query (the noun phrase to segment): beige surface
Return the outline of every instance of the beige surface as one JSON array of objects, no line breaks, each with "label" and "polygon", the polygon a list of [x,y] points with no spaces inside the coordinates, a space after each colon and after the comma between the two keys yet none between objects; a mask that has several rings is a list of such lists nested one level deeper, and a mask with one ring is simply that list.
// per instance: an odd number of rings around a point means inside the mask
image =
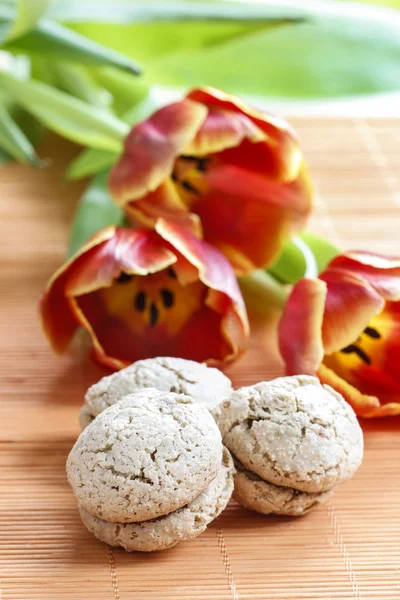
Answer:
[{"label": "beige surface", "polygon": [[[99,377],[99,372],[84,359],[85,351],[78,342],[63,360],[53,355],[41,334],[35,312],[37,298],[49,276],[62,260],[72,211],[83,185],[62,182],[63,166],[75,150],[51,139],[40,153],[57,155],[52,168],[39,171],[13,165],[0,170],[1,222],[1,305],[0,506],[0,577],[4,600],[276,600],[365,600],[400,600],[400,528],[399,509],[400,419],[366,424],[365,462],[353,480],[339,488],[328,504],[300,519],[264,517],[241,508],[233,502],[201,537],[156,555],[139,555],[108,548],[88,533],[80,521],[73,494],[66,481],[65,459],[79,431],[77,417],[85,389]],[[400,122],[294,119],[310,162],[319,191],[318,212],[311,222],[314,230],[326,234],[346,248],[357,247],[399,254],[400,208]],[[237,387],[281,374],[281,366],[272,337],[275,317],[264,320],[253,316],[253,333],[250,352],[228,372]]]}]

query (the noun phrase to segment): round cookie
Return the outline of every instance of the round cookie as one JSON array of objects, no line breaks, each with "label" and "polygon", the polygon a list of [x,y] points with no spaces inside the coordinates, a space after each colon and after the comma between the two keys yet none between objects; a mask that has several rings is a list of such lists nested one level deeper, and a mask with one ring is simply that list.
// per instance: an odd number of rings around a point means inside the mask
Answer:
[{"label": "round cookie", "polygon": [[258,475],[245,469],[243,465],[236,459],[234,460],[236,471],[234,478],[234,498],[241,504],[247,508],[265,514],[272,514],[290,516],[302,516],[317,506],[327,501],[332,494],[333,490],[317,493],[309,493],[296,490],[292,488],[277,486],[261,479]]},{"label": "round cookie", "polygon": [[352,476],[361,463],[363,454],[363,436],[354,411],[341,395],[327,385],[321,385],[317,378],[309,376],[281,377],[269,382],[264,382],[237,390],[218,409],[216,416],[225,444],[247,469],[255,473],[264,480],[277,486],[290,487],[304,492],[317,493],[326,491]]},{"label": "round cookie", "polygon": [[221,436],[213,418],[204,406],[194,403],[187,395],[162,392],[149,388],[130,395],[101,414],[83,431],[71,451],[67,461],[67,475],[79,503],[91,514],[107,521],[120,522],[137,522],[155,518],[177,509],[190,502],[203,491],[216,475],[221,464],[222,450]]},{"label": "round cookie", "polygon": [[230,379],[217,369],[208,367],[204,364],[179,358],[169,357],[159,357],[137,361],[128,367],[109,376],[104,377],[98,382],[90,387],[85,396],[85,404],[80,416],[80,422],[82,427],[86,426],[90,417],[94,418],[104,410],[136,390],[146,388],[155,388],[162,391],[188,394],[193,400],[202,404],[212,411],[217,407],[219,403],[230,395],[233,390]]},{"label": "round cookie", "polygon": [[233,489],[233,462],[228,450],[224,449],[222,464],[216,476],[204,491],[187,505],[173,512],[159,518],[138,523],[111,523],[97,518],[88,513],[84,508],[80,507],[81,518],[86,526],[96,537],[112,546],[121,546],[129,551],[133,550],[147,552],[166,549],[171,547],[182,541],[190,540],[202,533],[210,522],[218,516],[225,508],[231,496]]}]

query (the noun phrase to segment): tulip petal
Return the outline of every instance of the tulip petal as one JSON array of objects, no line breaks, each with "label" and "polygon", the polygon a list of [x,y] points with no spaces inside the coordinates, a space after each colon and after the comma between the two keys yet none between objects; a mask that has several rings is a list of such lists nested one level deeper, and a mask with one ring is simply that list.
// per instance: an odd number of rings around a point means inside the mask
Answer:
[{"label": "tulip petal", "polygon": [[54,350],[60,353],[64,352],[70,341],[77,327],[74,309],[69,298],[65,294],[65,289],[71,269],[80,269],[90,255],[94,253],[97,247],[106,242],[112,237],[115,231],[115,227],[110,227],[98,233],[73,257],[56,271],[49,281],[41,298],[39,307],[42,327]]},{"label": "tulip petal", "polygon": [[323,358],[324,352],[322,341],[321,332],[326,296],[326,284],[318,279],[302,279],[294,287],[285,306],[284,312],[279,324],[279,345],[282,356],[286,364],[286,371],[288,375],[302,374],[315,375]]},{"label": "tulip petal", "polygon": [[120,228],[115,228],[113,236],[106,242],[78,268],[71,269],[65,289],[65,293],[71,297],[86,294],[101,288],[110,286],[114,280],[123,272],[131,274],[145,275],[159,271],[172,265],[176,262],[176,258],[172,251],[161,244],[159,239],[155,232],[148,230],[136,230]]},{"label": "tulip petal", "polygon": [[81,250],[58,270],[49,281],[40,303],[40,310],[43,328],[54,349],[59,352],[65,351],[77,326],[77,319],[81,323],[83,318],[75,302],[74,297],[111,285],[113,280],[123,271],[130,273],[145,274],[165,268],[173,264],[177,259],[171,251],[157,243],[157,234],[150,231],[136,231],[110,227],[95,235]]},{"label": "tulip petal", "polygon": [[111,193],[118,204],[123,205],[130,201],[136,200],[157,189],[167,177],[171,175],[176,157],[181,154],[195,136],[206,117],[208,111],[204,105],[188,100],[183,100],[164,107],[157,111],[147,120],[135,126],[126,138],[123,155],[113,169],[110,176],[109,185]]},{"label": "tulip petal", "polygon": [[325,357],[324,362],[326,367],[330,368],[338,376],[357,389],[360,393],[377,397],[382,405],[395,402],[400,403],[400,376],[398,368],[400,357],[400,303],[387,303],[384,310],[370,321],[364,331],[361,332],[356,342],[345,348],[341,351]]},{"label": "tulip petal", "polygon": [[202,87],[192,90],[187,94],[187,98],[205,105],[211,108],[217,108],[245,115],[250,118],[255,125],[265,133],[267,143],[276,150],[277,155],[280,159],[279,172],[279,179],[282,181],[291,181],[296,178],[299,171],[302,160],[302,156],[296,135],[293,130],[286,121],[267,113],[249,107],[237,98],[211,87]]},{"label": "tulip petal", "polygon": [[194,234],[202,238],[202,227],[198,216],[192,213],[187,212],[187,208],[183,202],[172,180],[168,179],[154,191],[149,193],[142,199],[130,203],[125,206],[126,213],[133,223],[138,223],[147,227],[153,228],[158,218],[163,218],[177,220]]},{"label": "tulip petal", "polygon": [[374,288],[387,300],[396,301],[400,300],[400,257],[391,257],[372,253],[365,251],[349,251],[333,259],[328,268],[335,269],[345,270],[365,277]]},{"label": "tulip petal", "polygon": [[203,226],[204,238],[215,246],[229,258],[237,273],[243,274],[270,264],[276,260],[285,241],[303,227],[308,217],[310,206],[308,199],[299,189],[297,183],[287,184],[278,183],[234,165],[215,164],[203,175],[207,190],[198,202],[194,202],[192,209],[199,217]]},{"label": "tulip petal", "polygon": [[238,146],[243,140],[247,138],[253,142],[260,142],[265,140],[265,134],[247,117],[241,113],[235,113],[228,111],[210,109],[205,120],[194,138],[185,149],[184,154],[199,156],[203,156],[216,153],[226,149]]},{"label": "tulip petal", "polygon": [[384,299],[369,285],[367,281],[351,273],[334,271],[328,268],[319,278],[327,283],[327,293],[322,330],[322,336],[325,355],[342,349],[356,341],[362,331],[367,327],[369,322],[373,317],[381,312],[384,307]]},{"label": "tulip petal", "polygon": [[378,397],[363,394],[355,387],[344,380],[332,370],[323,364],[321,364],[317,374],[322,383],[329,385],[343,396],[352,407],[358,416],[364,417],[369,416],[380,407],[380,403]]},{"label": "tulip petal", "polygon": [[318,371],[318,376],[321,382],[329,385],[341,394],[352,407],[359,417],[368,418],[391,416],[400,415],[400,402],[391,401],[385,404],[381,404],[378,397],[361,393],[355,386],[350,384],[343,379],[331,369],[322,363]]},{"label": "tulip petal", "polygon": [[197,238],[184,228],[175,222],[160,219],[156,225],[156,231],[185,257],[189,263],[198,269],[199,278],[209,289],[206,301],[206,305],[222,315],[221,328],[225,341],[230,351],[224,362],[230,361],[237,357],[244,349],[246,340],[249,334],[249,327],[245,305],[233,270],[229,262],[219,251],[209,244]]}]

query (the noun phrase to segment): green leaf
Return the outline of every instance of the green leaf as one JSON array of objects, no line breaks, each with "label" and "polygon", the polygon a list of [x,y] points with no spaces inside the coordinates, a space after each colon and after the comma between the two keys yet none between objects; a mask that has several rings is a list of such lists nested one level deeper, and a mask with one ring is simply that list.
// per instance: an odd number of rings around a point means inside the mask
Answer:
[{"label": "green leaf", "polygon": [[[99,41],[107,40],[107,44],[146,63],[146,72],[150,81],[169,86],[195,86],[201,84],[212,85],[234,93],[293,98],[338,97],[377,93],[400,89],[400,16],[394,11],[367,5],[334,1],[318,2],[303,0],[299,5],[308,22],[278,26],[259,21],[214,22],[210,21],[140,23],[135,25],[109,25],[98,23],[74,23],[74,29]],[[243,2],[239,6],[243,9],[250,7],[265,8],[260,4]],[[229,3],[216,3],[220,11],[225,10]]]},{"label": "green leaf", "polygon": [[305,242],[312,252],[317,263],[318,273],[321,273],[332,259],[340,253],[340,250],[329,241],[313,234],[307,232],[301,234],[300,238]]},{"label": "green leaf", "polygon": [[38,164],[39,162],[33,147],[29,140],[24,133],[13,119],[5,107],[0,104],[0,148],[15,159],[20,162],[28,164]]},{"label": "green leaf", "polygon": [[374,93],[400,89],[400,46],[399,23],[388,20],[376,22],[372,20],[351,18],[343,12],[343,17],[315,17],[314,22],[276,27],[272,30],[253,33],[214,47],[166,55],[146,64],[149,78],[163,85],[185,86],[212,85],[230,92],[284,97],[328,97]]},{"label": "green leaf", "polygon": [[8,163],[12,160],[12,157],[5,151],[0,148],[0,166]]},{"label": "green leaf", "polygon": [[100,43],[105,43],[116,50],[129,56],[133,56],[139,61],[147,65],[149,60],[163,57],[169,54],[196,50],[201,51],[210,47],[216,47],[226,42],[241,38],[253,32],[262,31],[267,31],[278,26],[275,21],[250,19],[238,21],[215,21],[211,20],[197,21],[185,21],[149,22],[121,25],[98,23],[68,23],[74,30]]},{"label": "green leaf", "polygon": [[89,39],[62,25],[43,17],[35,28],[7,45],[6,49],[14,49],[30,53],[56,57],[86,65],[95,66],[109,65],[123,69],[135,74],[140,74],[140,68],[134,60],[101,44]]},{"label": "green leaf", "polygon": [[89,185],[78,204],[72,225],[70,235],[68,257],[73,256],[86,241],[94,234],[98,231],[110,225],[122,225],[124,222],[124,212],[112,200],[107,190],[107,185],[108,171],[104,171],[96,176]]},{"label": "green leaf", "polygon": [[58,87],[64,91],[73,95],[88,103],[101,108],[108,108],[112,101],[112,96],[105,89],[98,85],[90,71],[85,67],[62,61],[48,61],[48,68],[52,72],[54,80]]},{"label": "green leaf", "polygon": [[77,180],[96,174],[103,170],[111,167],[118,158],[119,154],[115,152],[106,151],[89,148],[90,149],[83,150],[70,164],[66,172],[66,179],[71,180]]},{"label": "green leaf", "polygon": [[83,22],[122,24],[127,24],[148,22],[179,21],[189,22],[198,21],[245,21],[250,22],[257,21],[270,22],[283,21],[297,21],[304,19],[304,11],[297,8],[272,5],[263,5],[258,2],[229,2],[174,0],[155,1],[149,0],[141,0],[137,2],[129,2],[118,0],[113,0],[112,12],[107,2],[102,3],[97,0],[70,0],[69,2],[55,3],[51,16],[62,21],[78,23]]},{"label": "green leaf", "polygon": [[12,99],[32,114],[49,128],[70,140],[92,147],[119,152],[122,146],[122,140],[129,130],[128,126],[108,111],[103,109],[91,106],[82,101],[43,83],[34,80],[20,81],[4,73],[0,73],[0,83]]},{"label": "green leaf", "polygon": [[34,27],[37,22],[47,11],[50,4],[51,0],[17,0],[15,10],[12,3],[7,7],[0,7],[4,10],[6,10],[10,17],[4,27],[2,36],[0,33],[0,42],[7,40],[11,40],[19,37]]},{"label": "green leaf", "polygon": [[365,3],[376,4],[380,6],[385,6],[399,9],[400,7],[400,0],[356,0],[359,2]]},{"label": "green leaf", "polygon": [[32,115],[22,108],[18,106],[14,106],[10,109],[10,113],[20,128],[22,130],[33,146],[35,146],[41,141],[47,130],[45,126],[41,123]]},{"label": "green leaf", "polygon": [[148,93],[149,85],[143,77],[139,78],[134,77],[127,73],[113,67],[93,68],[91,72],[97,83],[108,91],[113,98],[113,102],[112,107],[116,113],[120,115],[129,110],[133,106],[144,99]]},{"label": "green leaf", "polygon": [[[110,168],[116,161],[118,157],[119,153],[90,149],[82,151],[71,163],[68,168],[66,175],[67,179],[75,180],[92,175],[106,168]],[[131,126],[147,118],[153,112],[163,104],[161,90],[158,94],[153,90],[149,90],[147,96],[140,102],[134,106],[124,115],[123,120]]]}]

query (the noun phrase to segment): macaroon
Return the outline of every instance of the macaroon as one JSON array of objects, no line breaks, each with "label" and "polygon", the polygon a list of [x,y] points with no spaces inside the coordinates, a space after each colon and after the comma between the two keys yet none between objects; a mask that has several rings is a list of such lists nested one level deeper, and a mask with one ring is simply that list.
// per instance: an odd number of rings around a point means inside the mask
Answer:
[{"label": "macaroon", "polygon": [[81,434],[71,451],[67,461],[68,479],[76,496],[83,522],[94,535],[112,545],[121,546],[128,550],[150,551],[168,548],[181,541],[197,537],[225,507],[233,491],[233,463],[229,452],[223,448],[220,433],[213,417],[203,405],[195,402],[187,395],[148,388],[131,394],[102,412]]},{"label": "macaroon", "polygon": [[98,382],[90,387],[85,396],[84,404],[79,417],[80,425],[83,430],[98,415],[107,408],[113,405],[130,393],[146,388],[155,388],[161,391],[187,394],[195,401],[205,406],[212,414],[219,404],[231,394],[233,390],[230,379],[217,369],[209,367],[205,364],[179,358],[169,357],[158,357],[137,361],[128,367],[108,376],[104,377]]},{"label": "macaroon", "polygon": [[280,377],[281,378],[238,389],[218,409],[215,416],[221,431],[223,442],[233,455],[236,469],[234,497],[243,505],[264,514],[275,514],[295,516],[303,515],[328,499],[336,486],[352,477],[362,462],[363,454],[363,435],[355,413],[343,397],[329,386],[321,384],[317,378],[309,376]]}]

